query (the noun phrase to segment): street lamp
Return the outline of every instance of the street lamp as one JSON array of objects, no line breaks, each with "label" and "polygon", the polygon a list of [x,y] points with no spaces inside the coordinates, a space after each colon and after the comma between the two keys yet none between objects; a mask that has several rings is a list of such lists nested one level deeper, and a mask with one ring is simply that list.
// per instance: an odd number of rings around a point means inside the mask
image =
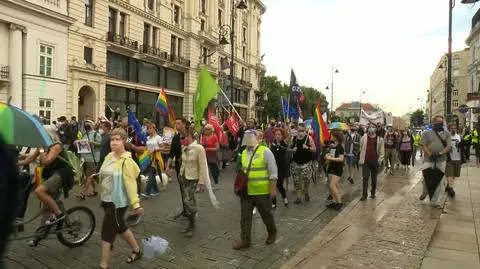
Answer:
[{"label": "street lamp", "polygon": [[[236,1],[232,0],[231,7],[231,25],[222,25],[220,28],[220,34],[219,45],[227,45],[230,43],[231,47],[231,51],[230,74],[230,86],[231,90],[230,97],[233,101],[234,87],[234,75],[235,67],[234,69],[235,53],[235,23],[236,9],[244,10],[248,8],[247,7],[245,0],[240,0],[236,6]],[[226,39],[227,35],[230,35],[230,42]]]},{"label": "street lamp", "polygon": [[362,114],[362,94],[363,96],[366,92],[365,90],[361,90],[359,102],[360,106],[359,111],[359,122]]},{"label": "street lamp", "polygon": [[[334,74],[340,73],[339,72],[339,71],[336,67],[335,69],[332,65],[331,74],[331,84],[330,91],[331,89],[331,94],[330,113],[332,116],[333,112],[333,97],[334,79]],[[329,88],[328,86],[324,89],[329,90]]]},{"label": "street lamp", "polygon": [[[447,69],[447,81],[445,98],[446,102],[446,111],[447,119],[449,120],[451,119],[452,109],[451,103],[452,95],[452,58],[452,12],[455,5],[455,0],[449,0],[449,18],[448,41],[448,52],[447,56],[448,60]],[[470,4],[478,2],[480,0],[461,0],[461,4]]]}]

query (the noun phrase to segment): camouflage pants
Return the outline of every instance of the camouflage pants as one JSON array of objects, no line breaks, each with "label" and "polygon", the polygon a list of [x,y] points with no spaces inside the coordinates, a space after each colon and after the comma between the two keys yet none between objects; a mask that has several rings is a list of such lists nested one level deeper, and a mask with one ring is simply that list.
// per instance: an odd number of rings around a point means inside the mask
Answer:
[{"label": "camouflage pants", "polygon": [[312,177],[312,167],[311,163],[309,163],[301,165],[294,162],[292,164],[292,172],[294,184],[297,196],[297,197],[301,198],[305,195],[309,195],[309,189],[310,181]]},{"label": "camouflage pants", "polygon": [[181,177],[180,175],[179,180],[180,182],[180,176],[183,183],[183,197],[183,201],[185,213],[186,216],[195,216],[195,215],[197,211],[197,207],[195,198],[195,194],[198,182],[198,180],[189,180],[185,179],[182,175]]}]

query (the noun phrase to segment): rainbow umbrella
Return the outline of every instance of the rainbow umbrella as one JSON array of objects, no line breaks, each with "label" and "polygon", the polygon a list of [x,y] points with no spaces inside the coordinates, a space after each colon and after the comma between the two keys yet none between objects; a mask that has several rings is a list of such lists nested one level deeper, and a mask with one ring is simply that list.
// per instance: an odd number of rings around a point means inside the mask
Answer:
[{"label": "rainbow umbrella", "polygon": [[350,128],[346,123],[338,122],[333,122],[328,125],[328,129],[332,129],[347,130]]},{"label": "rainbow umbrella", "polygon": [[41,147],[46,148],[51,145],[53,141],[39,121],[34,117],[26,112],[10,104],[0,103],[0,135],[7,144],[19,146],[32,147]]}]

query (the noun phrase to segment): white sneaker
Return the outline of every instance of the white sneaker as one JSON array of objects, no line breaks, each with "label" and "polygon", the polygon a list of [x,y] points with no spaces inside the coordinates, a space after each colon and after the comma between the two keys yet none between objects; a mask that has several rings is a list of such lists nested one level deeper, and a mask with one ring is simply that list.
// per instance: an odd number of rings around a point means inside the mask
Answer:
[{"label": "white sneaker", "polygon": [[254,207],[253,212],[253,214],[256,214],[257,213],[257,209],[258,208]]}]

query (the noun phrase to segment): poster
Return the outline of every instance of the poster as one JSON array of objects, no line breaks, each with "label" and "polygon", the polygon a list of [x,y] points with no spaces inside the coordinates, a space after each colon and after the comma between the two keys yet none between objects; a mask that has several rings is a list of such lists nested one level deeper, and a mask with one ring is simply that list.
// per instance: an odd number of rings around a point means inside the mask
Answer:
[{"label": "poster", "polygon": [[89,143],[88,140],[78,140],[76,143],[77,148],[77,152],[80,154],[91,153],[91,148]]}]

